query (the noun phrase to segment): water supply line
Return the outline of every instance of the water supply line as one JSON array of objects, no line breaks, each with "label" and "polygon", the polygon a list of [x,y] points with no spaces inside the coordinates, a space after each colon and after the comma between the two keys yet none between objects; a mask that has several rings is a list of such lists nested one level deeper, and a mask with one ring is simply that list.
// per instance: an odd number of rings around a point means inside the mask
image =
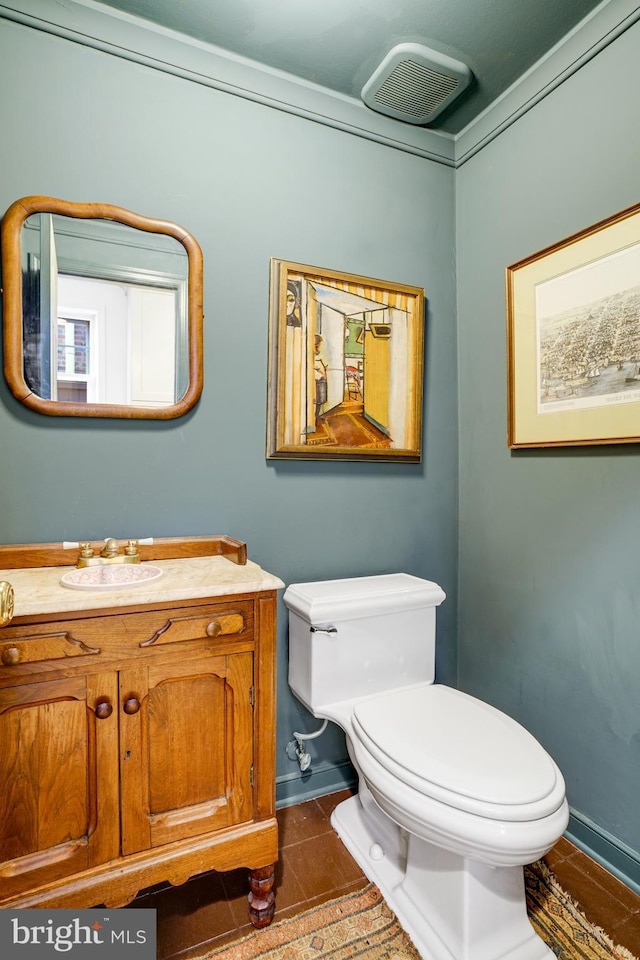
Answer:
[{"label": "water supply line", "polygon": [[[294,731],[292,735],[294,739],[288,742],[286,749],[289,760],[297,759],[302,773],[310,768],[311,762],[311,757],[305,748],[305,741],[315,739],[323,734],[328,724],[328,720],[325,719],[319,729],[311,733],[302,733]],[[292,757],[291,748],[296,748]]]}]

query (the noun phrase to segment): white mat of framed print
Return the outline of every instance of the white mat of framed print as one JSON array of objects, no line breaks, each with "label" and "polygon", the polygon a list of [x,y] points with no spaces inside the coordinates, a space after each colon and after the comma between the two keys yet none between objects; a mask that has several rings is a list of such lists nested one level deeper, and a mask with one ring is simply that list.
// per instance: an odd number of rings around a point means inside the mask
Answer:
[{"label": "white mat of framed print", "polygon": [[511,448],[636,442],[640,440],[640,203],[617,214],[507,268],[508,372],[508,443]]},{"label": "white mat of framed print", "polygon": [[421,457],[424,329],[424,290],[413,287],[275,259],[271,260],[271,296],[269,330],[269,369],[267,458],[373,460],[420,462]]}]

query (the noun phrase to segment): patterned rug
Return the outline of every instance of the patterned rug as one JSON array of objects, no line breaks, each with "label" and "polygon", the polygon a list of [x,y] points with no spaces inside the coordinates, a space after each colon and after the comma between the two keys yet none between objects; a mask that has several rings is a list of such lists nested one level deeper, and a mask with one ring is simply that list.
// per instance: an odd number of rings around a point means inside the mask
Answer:
[{"label": "patterned rug", "polygon": [[[377,886],[370,884],[363,890],[329,902],[288,920],[279,921],[228,946],[205,954],[200,960],[326,960],[420,960],[419,955],[384,901]],[[589,923],[543,863],[539,862],[525,868],[527,903],[530,920],[538,933],[560,960],[635,960],[625,948],[615,946],[603,931]]]},{"label": "patterned rug", "polygon": [[539,861],[525,868],[525,883],[529,918],[535,930],[560,960],[629,960],[636,960],[626,948],[615,945],[602,929],[591,924],[564,890],[544,862]]}]

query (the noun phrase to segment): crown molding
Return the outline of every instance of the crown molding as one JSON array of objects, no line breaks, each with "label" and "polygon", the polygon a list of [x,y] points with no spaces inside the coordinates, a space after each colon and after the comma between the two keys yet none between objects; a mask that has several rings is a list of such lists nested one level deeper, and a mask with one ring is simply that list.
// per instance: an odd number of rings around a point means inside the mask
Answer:
[{"label": "crown molding", "polygon": [[43,0],[10,0],[0,3],[0,17],[133,62],[242,98],[419,156],[452,166],[454,162],[454,143],[452,136],[391,119],[372,111],[357,99],[345,96],[186,36],[89,0],[65,0],[64,4]]},{"label": "crown molding", "polygon": [[215,47],[90,0],[65,0],[64,4],[41,0],[0,0],[0,17],[174,76],[412,154],[458,169],[640,19],[640,6],[636,0],[606,0],[462,131],[454,135],[393,120],[367,108],[359,99],[349,97]]},{"label": "crown molding", "polygon": [[460,167],[537,104],[640,19],[640,7],[637,0],[605,0],[504,93],[455,137],[455,166]]}]

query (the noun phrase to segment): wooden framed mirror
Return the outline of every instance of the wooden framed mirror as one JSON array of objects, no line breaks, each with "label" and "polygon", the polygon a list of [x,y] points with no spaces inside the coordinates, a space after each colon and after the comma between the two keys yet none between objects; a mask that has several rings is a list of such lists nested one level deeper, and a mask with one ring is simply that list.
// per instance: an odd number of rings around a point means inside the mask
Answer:
[{"label": "wooden framed mirror", "polygon": [[29,408],[50,416],[65,416],[170,419],[183,415],[196,404],[203,388],[202,340],[203,256],[197,241],[178,224],[150,218],[110,204],[70,202],[44,196],[30,196],[14,202],[3,217],[0,234],[1,241],[5,377],[14,397]]}]

